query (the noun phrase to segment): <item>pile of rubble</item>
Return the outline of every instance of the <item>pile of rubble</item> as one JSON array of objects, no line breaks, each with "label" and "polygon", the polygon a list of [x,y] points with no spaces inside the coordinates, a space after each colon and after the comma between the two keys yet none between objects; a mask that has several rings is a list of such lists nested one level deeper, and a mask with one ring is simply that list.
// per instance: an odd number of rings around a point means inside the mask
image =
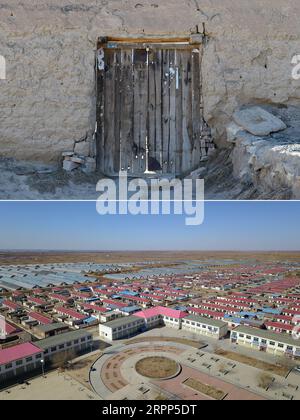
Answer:
[{"label": "pile of rubble", "polygon": [[67,151],[62,153],[63,159],[64,157],[63,164],[63,169],[68,172],[72,172],[76,169],[80,169],[83,173],[90,174],[96,172],[96,160],[92,145],[94,143],[85,138],[77,142],[75,142],[73,151]]}]

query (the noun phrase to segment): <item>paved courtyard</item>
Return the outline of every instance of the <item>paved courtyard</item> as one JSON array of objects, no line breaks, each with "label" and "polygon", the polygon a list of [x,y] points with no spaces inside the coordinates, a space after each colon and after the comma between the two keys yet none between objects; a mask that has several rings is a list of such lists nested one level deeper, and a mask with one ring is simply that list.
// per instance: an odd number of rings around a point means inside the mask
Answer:
[{"label": "paved courtyard", "polygon": [[67,400],[98,400],[101,398],[96,394],[80,384],[80,383],[64,373],[60,374],[57,371],[47,374],[46,378],[40,377],[29,381],[29,385],[19,385],[0,392],[0,400]]},{"label": "paved courtyard", "polygon": [[[90,374],[91,383],[95,391],[101,398],[109,400],[114,399],[145,399],[146,394],[158,397],[164,395],[165,399],[185,399],[203,400],[211,398],[192,389],[184,384],[190,377],[206,385],[214,387],[224,392],[224,399],[245,400],[264,399],[269,397],[255,385],[253,379],[253,387],[240,384],[238,378],[242,373],[247,375],[250,368],[244,366],[238,368],[232,363],[227,360],[223,361],[211,361],[212,355],[184,344],[159,342],[155,343],[118,344],[105,351],[102,357],[94,364]],[[174,360],[180,364],[182,369],[178,376],[172,379],[156,381],[142,376],[136,371],[136,363],[145,357],[152,357],[155,356],[163,356]],[[217,368],[223,369],[221,374]],[[140,396],[135,392],[140,390]]]}]

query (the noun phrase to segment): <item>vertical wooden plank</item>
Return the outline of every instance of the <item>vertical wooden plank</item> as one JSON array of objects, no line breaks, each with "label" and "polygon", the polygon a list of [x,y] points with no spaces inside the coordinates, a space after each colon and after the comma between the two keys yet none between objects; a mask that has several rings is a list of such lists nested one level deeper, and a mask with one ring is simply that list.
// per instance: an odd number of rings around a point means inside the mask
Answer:
[{"label": "vertical wooden plank", "polygon": [[121,59],[121,50],[117,50],[115,56],[115,97],[114,95],[115,105],[114,114],[112,117],[114,120],[115,129],[115,133],[114,164],[114,171],[116,175],[119,173],[121,165],[120,158],[120,141],[121,119],[121,88],[122,82]]},{"label": "vertical wooden plank", "polygon": [[176,175],[180,175],[182,171],[183,144],[183,125],[182,121],[183,115],[183,103],[182,105],[183,97],[183,76],[182,51],[177,49],[176,54],[176,138],[175,161],[175,169]]},{"label": "vertical wooden plank", "polygon": [[114,172],[114,166],[113,161],[115,141],[115,126],[113,117],[115,110],[114,111],[115,99],[115,61],[116,51],[107,49],[105,55],[105,65],[106,63],[104,98],[105,103],[104,112],[104,133],[103,156],[103,165],[104,173],[111,176]]},{"label": "vertical wooden plank", "polygon": [[162,109],[163,107],[162,114],[162,147],[163,173],[168,173],[169,157],[169,149],[170,127],[170,75],[169,54],[169,50],[162,50],[162,56],[163,60],[162,61],[163,66],[162,71]]},{"label": "vertical wooden plank", "polygon": [[133,64],[134,70],[134,114],[133,121],[134,119],[133,140],[133,171],[136,175],[144,173],[146,169],[146,138],[148,134],[148,52],[144,49],[135,49],[134,52]]},{"label": "vertical wooden plank", "polygon": [[162,129],[163,125],[162,116],[163,109],[162,102],[162,73],[163,69],[162,62],[162,50],[156,50],[155,73],[155,89],[156,95],[155,112],[155,159],[159,164],[162,172],[163,164],[163,146]]},{"label": "vertical wooden plank", "polygon": [[201,108],[200,110],[201,102],[201,94],[200,61],[200,50],[196,49],[192,51],[192,120],[193,126],[192,149],[192,169],[199,167],[200,160],[202,154],[206,155],[206,151],[201,149]]},{"label": "vertical wooden plank", "polygon": [[97,67],[97,99],[96,110],[97,130],[96,153],[97,163],[97,167],[101,170],[99,171],[104,171],[104,152],[103,154],[104,148],[104,104],[105,106],[104,97],[104,91],[105,87],[104,83],[105,79],[105,74],[104,70],[99,70]]},{"label": "vertical wooden plank", "polygon": [[133,120],[133,146],[132,167],[132,171],[135,175],[139,173],[139,158],[140,136],[140,118],[141,108],[139,90],[139,68],[135,60],[135,52],[134,50],[133,65],[133,78],[134,82],[133,87],[133,99],[134,103]]},{"label": "vertical wooden plank", "polygon": [[140,131],[139,154],[139,173],[142,174],[146,171],[146,154],[148,130],[148,69],[148,55],[146,51],[145,61],[143,60],[140,64],[139,90],[141,111],[140,114]]},{"label": "vertical wooden plank", "polygon": [[148,80],[149,84],[148,101],[148,143],[149,155],[148,169],[153,171],[153,167],[151,167],[151,159],[156,159],[156,104],[157,104],[155,79],[156,73],[156,51],[150,49],[148,59],[149,61],[148,66]]},{"label": "vertical wooden plank", "polygon": [[176,54],[175,49],[169,50],[169,70],[170,76],[169,75],[170,90],[170,102],[169,117],[170,123],[169,121],[170,126],[168,148],[168,172],[171,174],[175,174],[175,162],[176,140]]},{"label": "vertical wooden plank", "polygon": [[183,173],[188,171],[191,169],[192,145],[192,97],[191,74],[191,56],[190,51],[183,51],[182,54],[183,78],[182,89],[182,93],[183,97],[182,102],[182,133],[183,137],[182,158],[182,166],[181,170]]},{"label": "vertical wooden plank", "polygon": [[122,74],[121,87],[121,108],[120,141],[120,148],[121,170],[131,172],[132,170],[132,159],[133,137],[133,127],[132,123],[133,105],[132,59],[132,49],[125,49],[121,51],[121,70]]}]

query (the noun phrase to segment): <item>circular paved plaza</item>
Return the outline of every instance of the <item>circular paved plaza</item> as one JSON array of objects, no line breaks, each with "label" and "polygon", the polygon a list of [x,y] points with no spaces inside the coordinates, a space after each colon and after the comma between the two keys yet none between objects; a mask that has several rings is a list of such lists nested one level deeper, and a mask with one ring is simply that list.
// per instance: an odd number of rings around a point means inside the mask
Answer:
[{"label": "circular paved plaza", "polygon": [[128,385],[143,384],[150,380],[156,377],[139,373],[137,367],[140,362],[149,359],[159,358],[162,360],[168,360],[173,363],[172,366],[176,366],[176,370],[165,376],[168,377],[173,377],[180,372],[178,361],[178,356],[185,350],[171,345],[150,344],[148,345],[142,344],[138,345],[122,346],[119,351],[107,351],[94,365],[90,377],[93,387],[100,396],[107,397],[108,392],[113,393],[120,390]]},{"label": "circular paved plaza", "polygon": [[[104,400],[116,400],[159,399],[205,400],[217,399],[218,394],[225,399],[240,399],[244,400],[261,399],[261,397],[228,381],[229,377],[224,381],[225,377],[217,368],[217,363],[214,371],[211,370],[215,359],[212,354],[206,353],[201,350],[186,344],[171,341],[165,342],[159,339],[156,341],[116,344],[104,351],[103,355],[95,362],[90,371],[90,382],[95,392]],[[217,362],[226,365],[226,360]],[[216,391],[213,395],[211,390]]]}]

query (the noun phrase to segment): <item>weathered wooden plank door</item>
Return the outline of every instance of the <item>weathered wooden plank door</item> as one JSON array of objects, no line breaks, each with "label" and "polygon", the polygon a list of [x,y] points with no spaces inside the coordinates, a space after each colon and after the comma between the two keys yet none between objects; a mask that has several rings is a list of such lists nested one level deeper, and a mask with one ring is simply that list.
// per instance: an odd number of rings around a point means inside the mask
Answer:
[{"label": "weathered wooden plank door", "polygon": [[100,170],[108,176],[118,175],[120,169],[133,176],[144,176],[152,173],[181,175],[198,167],[200,160],[208,153],[208,145],[202,138],[203,123],[201,81],[201,46],[156,44],[143,45],[112,43],[101,48],[101,66],[98,62],[98,91],[97,110],[98,132],[98,161]]}]

